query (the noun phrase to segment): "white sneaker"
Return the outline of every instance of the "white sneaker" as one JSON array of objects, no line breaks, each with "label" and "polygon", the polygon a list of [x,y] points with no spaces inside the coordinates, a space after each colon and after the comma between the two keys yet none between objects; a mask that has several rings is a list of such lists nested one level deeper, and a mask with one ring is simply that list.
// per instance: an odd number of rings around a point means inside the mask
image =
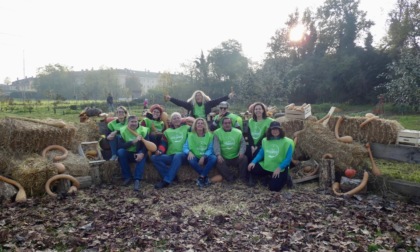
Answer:
[{"label": "white sneaker", "polygon": [[117,161],[118,160],[118,156],[117,155],[113,155],[110,159],[110,161]]}]

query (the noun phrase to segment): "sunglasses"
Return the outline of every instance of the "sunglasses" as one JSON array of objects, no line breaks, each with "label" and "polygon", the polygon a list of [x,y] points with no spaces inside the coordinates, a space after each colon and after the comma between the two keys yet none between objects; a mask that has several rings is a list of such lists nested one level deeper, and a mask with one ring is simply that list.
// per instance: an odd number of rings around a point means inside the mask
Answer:
[{"label": "sunglasses", "polygon": [[226,107],[219,107],[220,110],[226,110],[228,108]]}]

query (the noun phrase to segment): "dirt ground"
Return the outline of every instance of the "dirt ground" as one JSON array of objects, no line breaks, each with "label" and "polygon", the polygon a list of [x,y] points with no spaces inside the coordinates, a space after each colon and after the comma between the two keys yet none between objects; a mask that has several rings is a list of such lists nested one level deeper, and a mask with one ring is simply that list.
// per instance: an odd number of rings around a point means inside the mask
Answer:
[{"label": "dirt ground", "polygon": [[250,188],[239,182],[231,185],[222,183],[212,185],[208,188],[200,189],[191,181],[174,184],[161,190],[155,190],[152,183],[143,183],[140,192],[133,192],[132,186],[107,185],[81,190],[75,195],[61,195],[55,199],[49,196],[29,199],[26,203],[14,203],[2,202],[0,218],[0,251],[46,251],[50,250],[59,251],[420,251],[420,205],[405,200],[391,193],[385,196],[369,194],[356,198],[345,198],[334,196],[327,192],[319,191],[316,183],[296,184],[294,189],[284,189],[279,193],[273,193],[260,185]]}]

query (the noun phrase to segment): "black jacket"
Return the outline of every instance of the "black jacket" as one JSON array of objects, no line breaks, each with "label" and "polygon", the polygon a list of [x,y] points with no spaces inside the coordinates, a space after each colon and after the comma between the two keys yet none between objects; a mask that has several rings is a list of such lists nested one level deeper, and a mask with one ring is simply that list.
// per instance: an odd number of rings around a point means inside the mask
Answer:
[{"label": "black jacket", "polygon": [[[206,117],[210,113],[212,108],[218,105],[219,105],[220,102],[225,101],[229,99],[229,96],[225,96],[220,98],[212,100],[209,101],[204,104]],[[171,97],[170,101],[176,105],[184,108],[188,111],[188,115],[193,116],[193,104],[189,102],[176,99]]]}]

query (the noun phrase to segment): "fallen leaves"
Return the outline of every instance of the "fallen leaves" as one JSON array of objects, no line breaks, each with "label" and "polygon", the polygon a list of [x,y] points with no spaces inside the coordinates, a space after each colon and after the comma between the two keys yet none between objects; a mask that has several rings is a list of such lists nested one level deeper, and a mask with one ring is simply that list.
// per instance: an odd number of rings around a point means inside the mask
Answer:
[{"label": "fallen leaves", "polygon": [[364,196],[359,199],[345,199],[327,194],[316,193],[311,187],[299,186],[294,190],[284,190],[279,193],[273,193],[260,186],[249,188],[242,184],[227,185],[222,183],[200,190],[192,183],[184,182],[159,191],[154,190],[153,185],[145,183],[140,193],[134,193],[130,187],[106,186],[84,190],[60,200],[47,197],[30,199],[24,204],[9,203],[1,205],[0,228],[0,249],[23,250],[67,250],[73,248],[112,251],[167,251],[285,251],[366,251],[372,244],[383,250],[395,250],[396,247],[414,251],[420,249],[420,206],[387,199],[374,195]]}]

